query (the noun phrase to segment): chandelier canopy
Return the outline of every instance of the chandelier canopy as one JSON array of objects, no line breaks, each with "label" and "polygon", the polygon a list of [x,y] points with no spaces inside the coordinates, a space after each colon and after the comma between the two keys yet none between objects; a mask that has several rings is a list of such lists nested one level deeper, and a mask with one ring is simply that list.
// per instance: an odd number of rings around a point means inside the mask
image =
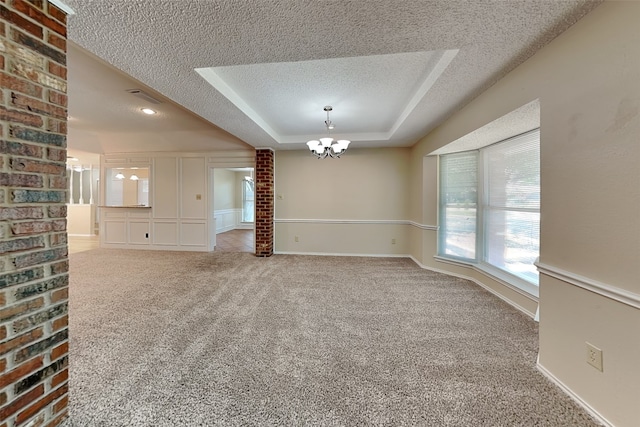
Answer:
[{"label": "chandelier canopy", "polygon": [[330,131],[334,129],[334,126],[330,119],[329,115],[332,110],[332,106],[325,106],[324,111],[326,112],[327,118],[325,121],[325,125],[327,130],[327,137],[319,138],[319,140],[311,140],[306,143],[310,150],[317,158],[322,159],[327,157],[338,158],[346,151],[351,141],[345,139],[335,140],[331,137]]}]

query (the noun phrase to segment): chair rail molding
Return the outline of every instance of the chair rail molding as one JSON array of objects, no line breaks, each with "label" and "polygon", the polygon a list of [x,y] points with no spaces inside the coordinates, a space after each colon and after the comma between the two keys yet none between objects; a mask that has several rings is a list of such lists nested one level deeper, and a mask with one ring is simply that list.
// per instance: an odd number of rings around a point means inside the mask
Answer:
[{"label": "chair rail molding", "polygon": [[426,230],[437,230],[439,227],[432,225],[420,224],[416,222],[408,220],[366,220],[344,219],[285,219],[279,218],[274,220],[275,223],[297,223],[320,224],[371,224],[394,225],[409,225]]},{"label": "chair rail molding", "polygon": [[640,310],[640,295],[617,287],[613,286],[564,270],[560,268],[543,263],[537,262],[535,264],[540,273],[544,274],[580,288],[590,291],[608,298],[635,308]]}]

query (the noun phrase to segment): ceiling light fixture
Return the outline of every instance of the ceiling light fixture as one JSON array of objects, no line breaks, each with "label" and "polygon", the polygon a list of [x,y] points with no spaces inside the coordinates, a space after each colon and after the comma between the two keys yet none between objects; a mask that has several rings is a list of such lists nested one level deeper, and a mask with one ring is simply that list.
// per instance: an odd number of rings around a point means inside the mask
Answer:
[{"label": "ceiling light fixture", "polygon": [[132,174],[130,178],[130,180],[134,180],[135,181],[139,180],[139,177],[137,175],[133,174]]},{"label": "ceiling light fixture", "polygon": [[324,109],[327,115],[325,123],[327,130],[327,137],[321,138],[318,140],[311,140],[306,143],[310,150],[317,158],[322,159],[327,157],[338,158],[346,151],[351,141],[345,139],[335,140],[331,137],[330,132],[335,127],[331,121],[329,115],[332,110],[332,106],[325,106]]},{"label": "ceiling light fixture", "polygon": [[115,176],[115,178],[121,180],[125,178],[124,174],[122,172],[118,172]]},{"label": "ceiling light fixture", "polygon": [[146,114],[151,115],[156,114],[156,111],[153,110],[148,108],[142,108],[141,111]]}]

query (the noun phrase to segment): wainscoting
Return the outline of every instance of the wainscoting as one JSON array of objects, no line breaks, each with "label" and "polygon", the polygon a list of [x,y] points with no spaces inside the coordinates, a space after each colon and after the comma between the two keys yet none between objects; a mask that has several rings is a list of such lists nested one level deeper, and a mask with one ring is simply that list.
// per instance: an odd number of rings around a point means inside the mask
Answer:
[{"label": "wainscoting", "polygon": [[233,230],[237,228],[240,228],[242,216],[242,209],[238,208],[233,209],[215,210],[214,213],[216,234],[218,234]]}]

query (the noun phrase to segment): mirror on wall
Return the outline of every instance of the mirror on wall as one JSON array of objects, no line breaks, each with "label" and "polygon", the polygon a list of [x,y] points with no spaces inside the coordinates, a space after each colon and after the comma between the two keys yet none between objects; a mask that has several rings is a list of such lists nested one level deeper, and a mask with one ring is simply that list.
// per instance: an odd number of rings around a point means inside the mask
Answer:
[{"label": "mirror on wall", "polygon": [[133,167],[123,168],[107,168],[105,171],[105,205],[116,207],[122,206],[133,207],[149,207],[149,167]]}]

